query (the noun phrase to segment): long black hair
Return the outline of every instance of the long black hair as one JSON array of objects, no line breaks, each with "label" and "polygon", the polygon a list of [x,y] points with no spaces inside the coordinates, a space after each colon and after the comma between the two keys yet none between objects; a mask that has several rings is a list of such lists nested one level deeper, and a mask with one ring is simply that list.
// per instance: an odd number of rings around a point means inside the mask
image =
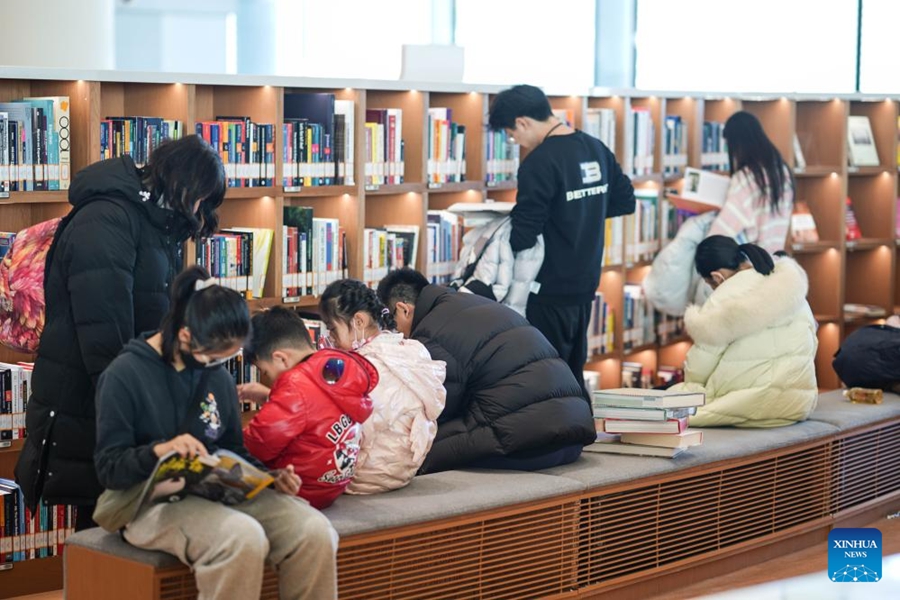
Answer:
[{"label": "long black hair", "polygon": [[[224,201],[227,180],[221,156],[198,135],[190,135],[176,140],[166,141],[153,151],[142,171],[143,186],[151,193],[150,199],[157,203],[161,197],[165,206],[179,213],[190,223],[192,235],[196,237],[208,237],[218,229],[218,216],[216,210]],[[193,208],[197,200],[202,200],[198,213],[194,215]]]},{"label": "long black hair", "polygon": [[375,291],[368,287],[360,281],[352,279],[342,279],[328,285],[322,295],[319,304],[321,316],[327,321],[339,320],[349,325],[353,315],[359,312],[366,312],[382,330],[394,330],[396,326],[395,320],[388,309],[381,301]]},{"label": "long black hair", "polygon": [[734,271],[738,270],[742,263],[749,260],[756,271],[764,275],[769,275],[774,269],[774,261],[771,255],[764,249],[754,244],[739,244],[732,238],[720,235],[714,235],[705,239],[698,245],[695,258],[696,271],[704,278],[709,278],[712,272],[724,268]]},{"label": "long black hair", "polygon": [[215,284],[196,291],[197,283],[209,280],[209,273],[201,266],[192,266],[180,273],[173,281],[170,307],[161,324],[163,357],[173,358],[178,347],[178,332],[183,327],[188,328],[195,349],[211,352],[225,351],[238,342],[244,344],[250,333],[251,323],[247,304],[238,292]]},{"label": "long black hair", "polygon": [[793,177],[779,151],[765,133],[759,120],[749,112],[740,111],[733,114],[725,123],[723,135],[727,143],[731,176],[745,167],[749,170],[755,182],[769,202],[768,207],[773,214],[780,212],[785,189],[794,187]]}]

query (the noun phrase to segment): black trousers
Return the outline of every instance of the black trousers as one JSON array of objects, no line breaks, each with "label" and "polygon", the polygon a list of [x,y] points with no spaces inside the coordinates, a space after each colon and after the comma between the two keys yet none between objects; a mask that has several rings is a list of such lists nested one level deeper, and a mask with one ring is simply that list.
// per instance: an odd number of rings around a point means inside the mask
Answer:
[{"label": "black trousers", "polygon": [[583,374],[588,352],[587,334],[592,306],[590,302],[577,305],[560,305],[537,303],[534,295],[530,295],[525,312],[528,321],[548,339],[560,356],[568,365],[582,389],[585,398],[590,404],[590,399],[585,388]]}]

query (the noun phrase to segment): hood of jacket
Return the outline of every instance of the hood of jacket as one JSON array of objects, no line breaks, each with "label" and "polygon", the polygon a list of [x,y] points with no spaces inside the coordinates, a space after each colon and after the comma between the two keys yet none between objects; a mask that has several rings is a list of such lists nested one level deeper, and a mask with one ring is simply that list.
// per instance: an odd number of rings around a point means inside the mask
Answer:
[{"label": "hood of jacket", "polygon": [[359,354],[370,359],[377,367],[381,381],[396,381],[403,390],[387,390],[392,396],[399,392],[411,395],[420,403],[428,420],[436,420],[440,415],[444,407],[446,394],[443,384],[446,374],[446,362],[438,360],[433,360],[424,345],[413,339],[406,340],[401,333],[382,332],[359,349]]},{"label": "hood of jacket", "polygon": [[105,160],[92,164],[76,173],[72,180],[68,195],[69,202],[73,207],[78,208],[98,199],[116,199],[139,206],[143,209],[150,223],[158,229],[173,236],[177,241],[184,241],[194,233],[194,228],[187,218],[176,211],[158,206],[150,201],[147,194],[142,195],[141,173],[130,156]]},{"label": "hood of jacket", "polygon": [[779,325],[804,308],[808,289],[808,280],[805,272],[792,258],[776,258],[774,271],[768,275],[763,275],[751,268],[737,273],[717,288],[703,305],[689,307],[685,314],[685,326],[692,339],[699,343],[721,347],[760,330]]},{"label": "hood of jacket", "polygon": [[[364,422],[372,412],[372,401],[368,396],[378,383],[379,378],[377,370],[367,359],[357,354],[328,349],[323,349],[315,353],[298,365],[320,389],[324,396],[331,399],[338,408],[356,421]],[[353,362],[359,368],[353,368],[345,363]]]}]

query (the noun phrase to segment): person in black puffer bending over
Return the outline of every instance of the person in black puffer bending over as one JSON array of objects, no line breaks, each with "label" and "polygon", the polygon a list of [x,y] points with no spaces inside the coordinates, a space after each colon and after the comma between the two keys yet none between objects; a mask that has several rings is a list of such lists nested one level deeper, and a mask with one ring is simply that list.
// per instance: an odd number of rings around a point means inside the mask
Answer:
[{"label": "person in black puffer bending over", "polygon": [[592,443],[596,436],[591,409],[583,394],[582,387],[545,337],[523,317],[511,309],[481,296],[458,292],[444,286],[430,285],[422,273],[406,268],[390,272],[378,285],[378,296],[395,318],[399,332],[424,344],[434,360],[446,361],[446,405],[438,420],[438,432],[432,447],[418,473],[422,474],[466,467],[536,470],[573,462],[580,456],[583,446]]}]

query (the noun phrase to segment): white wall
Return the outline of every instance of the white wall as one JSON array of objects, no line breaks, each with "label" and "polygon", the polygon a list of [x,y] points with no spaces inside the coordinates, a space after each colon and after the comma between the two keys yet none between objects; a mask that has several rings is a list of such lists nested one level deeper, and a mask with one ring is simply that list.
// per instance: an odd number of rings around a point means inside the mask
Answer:
[{"label": "white wall", "polygon": [[3,37],[0,52],[0,64],[14,66],[30,66],[85,69],[109,69],[114,67],[114,0],[0,0],[0,12],[3,16]]}]

